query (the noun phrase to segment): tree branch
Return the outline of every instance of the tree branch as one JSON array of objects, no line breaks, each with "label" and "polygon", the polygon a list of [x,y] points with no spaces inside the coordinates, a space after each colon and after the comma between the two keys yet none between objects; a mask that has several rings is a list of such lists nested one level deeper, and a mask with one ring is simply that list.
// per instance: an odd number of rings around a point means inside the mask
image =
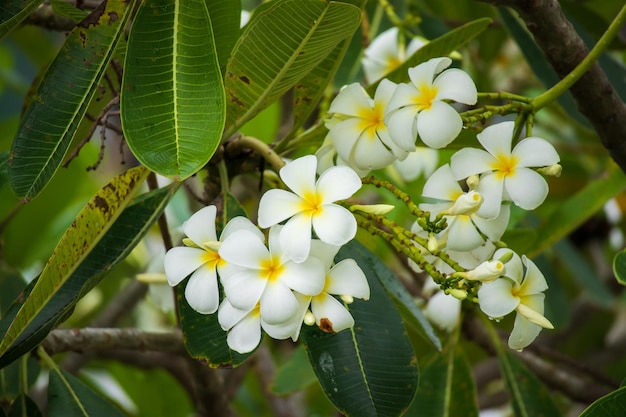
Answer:
[{"label": "tree branch", "polygon": [[[515,10],[523,20],[551,65],[561,79],[568,75],[584,58],[589,52],[584,42],[576,32],[572,25],[565,17],[557,0],[478,0],[497,6],[508,6]],[[599,65],[595,63],[585,75],[577,82],[570,89],[580,111],[590,122],[596,131],[602,143],[619,166],[626,172],[626,143],[623,139],[626,135],[626,106]]]}]

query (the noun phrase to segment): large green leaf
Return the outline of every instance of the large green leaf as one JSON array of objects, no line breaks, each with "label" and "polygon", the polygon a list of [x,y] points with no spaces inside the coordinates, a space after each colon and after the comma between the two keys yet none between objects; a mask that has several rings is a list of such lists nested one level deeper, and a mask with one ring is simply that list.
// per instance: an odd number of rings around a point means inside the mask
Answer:
[{"label": "large green leaf", "polygon": [[53,368],[50,373],[48,392],[48,415],[51,417],[125,417],[123,413],[112,404],[106,400],[78,379],[62,369],[57,368]]},{"label": "large green leaf", "polygon": [[211,22],[218,61],[223,73],[225,70],[227,61],[234,46],[238,38],[240,30],[241,12],[241,0],[205,0]]},{"label": "large green leaf", "polygon": [[[419,49],[404,62],[384,77],[396,83],[405,82],[409,79],[408,74],[408,69],[428,60],[437,57],[446,56],[465,45],[474,38],[484,31],[493,21],[488,18],[482,18],[468,23],[449,32],[433,40]],[[368,87],[368,92],[372,95],[380,81],[380,79]]]},{"label": "large green leaf", "polygon": [[69,147],[72,140],[113,54],[116,45],[125,28],[133,3],[121,0],[111,0],[104,2],[70,32],[61,50],[44,74],[36,91],[26,108],[12,146],[9,171],[11,186],[19,198],[30,199],[39,193],[58,169]]},{"label": "large green leaf", "polygon": [[10,409],[8,413],[8,417],[41,417],[42,414],[37,405],[31,398],[24,394],[20,394],[12,403]]},{"label": "large green leaf", "polygon": [[[138,196],[123,212],[86,258],[35,317],[33,317],[23,332],[0,360],[1,367],[33,348],[43,340],[52,329],[65,319],[66,312],[70,310],[81,297],[94,287],[117,265],[126,257],[139,242],[162,213],[177,188],[177,184]],[[12,317],[7,317],[9,324],[23,302],[12,305]],[[5,319],[0,324],[0,334],[4,333],[5,327]],[[26,291],[25,298],[29,294],[31,287]]]},{"label": "large green leaf", "polygon": [[471,368],[464,354],[458,347],[448,346],[441,354],[437,354],[422,370],[420,384],[414,400],[405,417],[448,417],[452,416],[475,417],[479,416],[475,385]]},{"label": "large green leaf", "polygon": [[214,153],[221,139],[225,114],[224,93],[210,18],[204,0],[147,0],[142,3],[134,20],[129,37],[121,96],[121,111],[122,125],[127,143],[138,160],[155,172],[179,180],[184,179],[194,174],[206,164]]},{"label": "large green leaf", "polygon": [[357,300],[347,306],[355,321],[354,327],[335,334],[325,333],[315,326],[304,326],[302,330],[302,339],[307,349],[310,362],[325,393],[338,409],[347,416],[367,417],[372,416],[391,417],[401,415],[407,408],[414,396],[417,387],[418,375],[417,360],[400,316],[392,301],[381,285],[371,260],[376,256],[354,240],[343,247],[339,252],[337,259],[354,258],[366,275],[371,289],[371,297],[369,301]]},{"label": "large green leaf", "polygon": [[361,10],[350,4],[317,0],[280,0],[270,2],[259,6],[235,46],[226,70],[225,85],[227,96],[227,129],[226,136],[233,134],[245,123],[287,91],[312,70],[344,39],[352,35],[360,23]]},{"label": "large green leaf", "polygon": [[501,344],[498,344],[498,357],[502,376],[503,375],[506,388],[509,393],[514,412],[516,417],[557,417],[561,415],[560,411],[556,406],[549,392],[533,373],[528,370],[519,360],[508,351],[504,349]]},{"label": "large green leaf", "polygon": [[296,348],[292,353],[290,358],[280,367],[276,371],[275,377],[271,384],[270,388],[272,392],[278,395],[287,395],[304,389],[316,381],[316,377],[310,364],[308,358],[304,345],[300,344]]},{"label": "large green leaf", "polygon": [[[53,314],[63,314],[82,290],[80,284],[78,290],[68,283],[74,284],[73,278],[77,272],[83,272],[82,268],[91,266],[84,261],[99,261],[99,259],[90,259],[89,255],[102,239],[129,202],[132,195],[139,187],[149,172],[144,167],[136,167],[116,177],[96,194],[79,213],[74,222],[62,237],[29,295],[11,323],[0,345],[1,364],[6,364],[20,355],[24,350],[15,351],[22,341],[29,338],[30,333],[38,332],[42,326],[53,326],[49,319]],[[52,308],[54,313],[42,315],[45,308]],[[103,263],[98,266],[104,267]]]},{"label": "large green leaf", "polygon": [[[177,286],[177,302],[183,339],[187,350],[191,356],[206,363],[212,367],[236,367],[245,361],[252,353],[242,354],[230,349],[227,343],[227,333],[221,327],[218,321],[217,313],[208,315],[199,313],[189,306],[185,298],[185,289],[188,280],[184,280],[184,284]],[[246,216],[245,212],[239,203],[232,195],[228,194],[224,203],[226,218],[230,219],[236,216]],[[215,223],[218,230],[224,228],[224,222],[218,218]]]},{"label": "large green leaf", "polygon": [[538,228],[536,240],[527,256],[533,257],[554,244],[579,226],[596,212],[600,210],[607,201],[623,190],[626,185],[626,175],[612,162],[607,172],[603,177],[588,183],[584,188],[562,203],[546,220],[543,225]]},{"label": "large green leaf", "polygon": [[622,385],[622,387],[613,392],[606,395],[597,400],[581,413],[579,417],[598,417],[621,416],[626,415],[626,387]]},{"label": "large green leaf", "polygon": [[2,38],[18,25],[33,11],[34,11],[43,0],[13,0],[11,1],[3,1],[0,5],[0,38]]}]

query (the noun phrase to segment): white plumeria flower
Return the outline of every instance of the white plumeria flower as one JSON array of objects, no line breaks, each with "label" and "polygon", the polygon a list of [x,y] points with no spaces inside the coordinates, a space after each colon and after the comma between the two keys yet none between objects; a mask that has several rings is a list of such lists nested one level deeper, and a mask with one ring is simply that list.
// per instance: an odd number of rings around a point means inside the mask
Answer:
[{"label": "white plumeria flower", "polygon": [[529,137],[522,140],[511,151],[514,129],[514,122],[503,122],[489,126],[476,136],[485,150],[470,148],[463,148],[452,156],[450,165],[455,178],[459,180],[475,175],[481,174],[476,190],[482,194],[484,201],[481,210],[484,217],[492,218],[498,215],[502,201],[510,201],[525,210],[532,210],[539,206],[545,199],[548,193],[548,184],[542,176],[530,168],[550,166],[559,163],[559,157],[553,146],[546,140],[535,137]]},{"label": "white plumeria flower", "polygon": [[360,178],[365,177],[370,171],[369,169],[363,170],[355,166],[351,165],[338,156],[337,151],[330,137],[327,135],[319,149],[315,153],[317,160],[317,168],[316,172],[320,174],[334,166],[347,166],[353,169]]},{"label": "white plumeria flower", "polygon": [[481,194],[474,191],[465,193],[453,176],[450,166],[446,164],[433,173],[425,184],[422,195],[442,202],[438,203],[423,203],[419,205],[420,209],[430,212],[433,219],[440,213],[445,213],[448,226],[437,238],[446,241],[446,249],[461,251],[470,251],[483,245],[485,241],[482,234],[493,241],[499,240],[503,234],[509,222],[510,210],[508,206],[502,209],[497,217],[490,219],[484,218],[481,213],[483,199]]},{"label": "white plumeria flower", "polygon": [[402,158],[406,157],[407,153],[396,146],[389,136],[388,129],[384,122],[384,114],[387,105],[396,88],[396,84],[384,78],[378,86],[373,101],[360,84],[354,83],[343,87],[339,93],[332,102],[328,111],[332,116],[326,125],[329,130],[328,136],[330,137],[339,157],[350,165],[362,170],[371,170],[383,168],[391,164],[397,157]]},{"label": "white plumeria flower", "polygon": [[435,282],[429,275],[424,285],[423,292],[427,294],[432,293],[424,309],[424,314],[427,319],[441,329],[451,333],[454,330],[460,321],[461,305],[462,301],[439,290],[439,286]]},{"label": "white plumeria flower", "polygon": [[[490,317],[495,318],[503,317],[513,311],[517,312],[512,333],[509,338],[508,343],[512,349],[521,350],[530,344],[538,335],[542,327],[552,329],[553,325],[544,316],[544,292],[548,287],[545,278],[535,264],[524,256],[520,259],[518,255],[513,253],[513,258],[506,263],[506,276],[489,283],[483,283],[478,292],[478,299],[481,310]],[[513,252],[508,249],[498,249],[494,255],[494,259],[498,259],[507,254]],[[523,266],[527,267],[525,273]]]},{"label": "white plumeria flower", "polygon": [[280,245],[287,256],[296,262],[302,262],[308,257],[311,243],[311,227],[321,240],[331,245],[340,246],[354,238],[357,228],[356,219],[346,208],[332,203],[351,197],[362,185],[360,178],[352,169],[344,166],[337,166],[324,171],[316,182],[317,158],[311,154],[286,164],[280,171],[280,176],[283,181],[293,192],[277,189],[268,190],[261,198],[258,213],[258,224],[265,229],[288,219],[280,234]]},{"label": "white plumeria flower", "polygon": [[364,56],[362,62],[366,80],[371,83],[381,78],[392,71],[400,65],[409,57],[428,42],[426,39],[419,37],[413,38],[405,48],[405,43],[400,43],[398,38],[399,32],[396,26],[379,34],[364,51]]},{"label": "white plumeria flower", "polygon": [[395,166],[403,180],[408,181],[412,181],[421,176],[427,178],[437,169],[439,158],[439,153],[437,150],[426,147],[418,146],[414,151],[410,152],[404,160],[397,160],[392,164]]},{"label": "white plumeria flower", "polygon": [[[195,310],[203,314],[212,314],[218,309],[219,301],[219,295],[217,279],[217,270],[226,267],[217,251],[220,244],[217,238],[215,226],[216,206],[207,206],[192,215],[183,225],[183,231],[188,238],[183,240],[186,246],[172,248],[166,254],[164,260],[165,273],[170,286],[178,285],[184,278],[191,274],[185,289],[185,297],[190,306]],[[246,218],[237,216],[226,225],[221,235],[221,239],[224,239],[230,234],[237,230],[247,230],[251,233],[262,234],[259,229]]]},{"label": "white plumeria flower", "polygon": [[316,323],[323,331],[334,333],[354,326],[354,319],[344,305],[332,295],[340,296],[342,300],[348,304],[352,302],[353,298],[358,298],[369,301],[370,289],[365,275],[354,259],[344,259],[334,265],[334,258],[339,250],[339,246],[327,245],[320,241],[313,240],[310,255],[322,260],[326,272],[324,288],[320,293],[310,298],[310,307]]},{"label": "white plumeria flower", "polygon": [[229,235],[220,246],[219,255],[231,265],[227,271],[221,275],[225,294],[232,306],[249,313],[259,302],[261,318],[268,324],[283,324],[296,314],[299,308],[299,303],[293,291],[310,296],[318,295],[324,287],[325,271],[321,261],[313,257],[309,257],[301,263],[296,263],[288,257],[279,237],[283,226],[275,226],[270,229],[268,248],[259,236],[246,230],[237,231]]},{"label": "white plumeria flower", "polygon": [[415,143],[418,136],[427,146],[437,149],[444,147],[453,141],[459,134],[463,125],[461,117],[453,107],[445,101],[449,100],[470,105],[477,103],[477,91],[474,83],[467,73],[459,69],[446,69],[452,62],[450,58],[443,57],[432,59],[408,70],[411,83],[399,84],[389,102],[385,116],[385,122],[389,129],[389,134],[396,145],[407,152],[415,150]]},{"label": "white plumeria flower", "polygon": [[304,315],[307,309],[310,298],[300,294],[294,293],[297,299],[299,306],[298,312],[286,321],[278,324],[270,324],[261,319],[260,305],[258,304],[248,311],[235,308],[226,297],[220,305],[218,312],[218,320],[223,330],[228,331],[227,340],[229,348],[243,354],[253,351],[258,345],[261,339],[261,328],[271,337],[275,339],[285,339],[290,337],[295,341],[298,339]]}]

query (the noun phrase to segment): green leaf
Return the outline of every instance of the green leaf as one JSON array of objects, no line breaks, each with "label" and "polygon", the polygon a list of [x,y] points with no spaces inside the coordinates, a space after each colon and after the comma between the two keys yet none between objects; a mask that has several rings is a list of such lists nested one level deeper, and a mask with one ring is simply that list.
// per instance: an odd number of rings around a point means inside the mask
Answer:
[{"label": "green leaf", "polygon": [[301,343],[292,353],[290,357],[285,364],[276,370],[275,378],[272,382],[270,387],[273,393],[277,395],[287,395],[304,389],[316,381],[316,376],[312,369],[304,346]]},{"label": "green leaf", "polygon": [[427,364],[422,369],[420,384],[413,402],[405,415],[407,417],[445,417],[452,416],[475,417],[479,416],[475,385],[472,370],[464,354],[458,347],[448,345],[443,352],[439,353]]},{"label": "green leaf", "polygon": [[20,394],[12,403],[10,409],[8,413],[8,417],[41,417],[42,414],[37,405],[30,397],[24,394]]},{"label": "green leaf", "polygon": [[400,282],[393,272],[376,256],[372,256],[370,261],[373,265],[373,269],[380,282],[391,298],[408,325],[430,342],[438,350],[442,349],[441,341],[439,339],[430,323],[423,314],[421,309],[417,305],[414,299],[404,286]]},{"label": "green leaf", "polygon": [[77,23],[83,20],[89,13],[84,10],[79,9],[68,2],[63,0],[51,0],[50,3],[55,14],[61,16],[66,17],[72,20]]},{"label": "green leaf", "polygon": [[622,387],[604,396],[597,400],[581,413],[579,417],[597,417],[620,416],[626,415],[626,387],[622,386]]},{"label": "green leaf", "polygon": [[537,230],[537,238],[527,256],[532,258],[570,233],[595,213],[600,210],[607,201],[623,190],[626,185],[626,175],[612,162],[607,172],[603,177],[588,183],[584,188],[562,203],[558,207]]},{"label": "green leaf", "polygon": [[360,244],[353,241],[340,249],[337,259],[354,258],[366,275],[371,289],[371,297],[369,301],[357,300],[347,306],[355,321],[354,327],[335,334],[325,333],[315,326],[303,326],[301,337],[307,349],[310,362],[324,391],[340,412],[348,416],[366,417],[373,416],[393,417],[403,414],[413,398],[417,389],[418,375],[417,360],[400,316],[392,301],[379,282],[379,277],[371,261],[375,256]]},{"label": "green leaf", "polygon": [[[208,315],[201,314],[190,307],[185,298],[185,288],[189,279],[185,279],[184,285],[178,285],[176,289],[178,310],[183,338],[187,350],[193,358],[205,362],[212,367],[236,367],[245,361],[253,353],[241,354],[230,349],[227,343],[227,333],[221,327],[218,321],[217,313]],[[236,216],[246,216],[245,212],[239,203],[232,195],[228,194],[225,203],[225,210],[226,218],[230,219]],[[223,228],[224,222],[220,219],[216,219],[218,230]]]},{"label": "green leaf", "polygon": [[4,151],[6,152],[0,152],[0,189],[7,183],[9,178],[8,169],[9,151]]},{"label": "green leaf", "polygon": [[350,4],[315,0],[281,0],[263,4],[258,7],[233,50],[232,56],[228,64],[225,81],[225,87],[227,95],[227,137],[234,133],[245,123],[287,91],[312,70],[342,41],[353,34],[359,25],[361,14],[360,9]]},{"label": "green leaf", "polygon": [[9,169],[11,186],[18,197],[28,200],[36,196],[45,186],[60,166],[81,121],[107,67],[116,45],[124,30],[133,7],[129,2],[121,0],[111,0],[104,2],[70,32],[61,50],[46,71],[34,95],[26,108],[12,146]]},{"label": "green leaf", "polygon": [[[80,284],[78,289],[73,286],[77,283],[72,278],[78,273],[85,272],[81,267],[90,267],[85,262],[92,251],[106,234],[129,201],[131,196],[141,185],[148,173],[144,167],[136,167],[116,177],[96,194],[79,213],[71,227],[64,234],[47,263],[28,297],[16,315],[0,344],[0,365],[8,363],[26,351],[20,347],[20,342],[29,338],[31,333],[37,332],[43,326],[52,328],[55,323],[49,321],[50,317],[59,314],[63,315],[77,296],[83,295]],[[47,307],[53,309],[52,313],[41,314]],[[105,267],[100,262],[99,267]]]},{"label": "green leaf", "polygon": [[241,11],[241,0],[204,0],[210,17],[219,66],[224,73],[227,61],[240,33]]},{"label": "green leaf", "polygon": [[557,417],[561,415],[560,411],[556,406],[549,392],[533,373],[528,370],[519,360],[508,351],[498,344],[497,350],[501,373],[503,375],[506,388],[509,393],[514,412],[516,417]]},{"label": "green leaf", "polygon": [[[384,77],[396,83],[408,81],[408,69],[426,61],[432,58],[446,56],[465,45],[474,38],[484,31],[493,21],[489,18],[481,18],[468,23],[449,32],[433,40],[419,49],[404,62]],[[371,95],[375,91],[380,81],[379,80],[368,86],[367,90]]]},{"label": "green leaf", "polygon": [[622,250],[615,255],[613,261],[613,269],[616,279],[619,284],[626,286],[626,250]]},{"label": "green leaf", "polygon": [[14,0],[12,1],[4,2],[0,6],[0,39],[6,35],[17,26],[36,9],[43,0]]},{"label": "green leaf", "polygon": [[0,291],[0,318],[4,317],[8,309],[21,292],[26,287],[26,283],[19,273],[8,270],[3,267],[0,267],[0,287],[3,291]]},{"label": "green leaf", "polygon": [[52,368],[50,375],[48,393],[48,415],[51,417],[125,417],[123,413],[113,405],[78,379],[73,376],[69,373],[59,368]]},{"label": "green leaf", "polygon": [[141,4],[131,28],[126,56],[120,107],[123,128],[128,145],[138,160],[153,171],[177,180],[182,180],[194,174],[206,164],[214,153],[220,141],[224,125],[225,109],[225,98],[210,18],[204,0],[147,0]]},{"label": "green leaf", "polygon": [[[5,368],[0,370],[0,401],[6,400],[10,398],[18,397],[24,390],[23,381],[25,376],[29,388],[35,384],[41,370],[41,367],[38,360],[31,356],[13,363]],[[24,373],[24,361],[26,361],[26,373]]]}]

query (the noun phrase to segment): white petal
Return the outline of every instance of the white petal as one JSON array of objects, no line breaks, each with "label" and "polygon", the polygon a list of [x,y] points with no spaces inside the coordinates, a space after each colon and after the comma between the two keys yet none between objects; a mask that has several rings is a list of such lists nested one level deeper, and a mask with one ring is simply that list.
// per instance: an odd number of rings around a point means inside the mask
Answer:
[{"label": "white petal", "polygon": [[437,93],[436,99],[439,100],[449,99],[461,103],[472,105],[477,102],[477,89],[471,77],[465,72],[459,69],[453,68],[443,72],[435,79],[434,84],[438,92]]},{"label": "white petal", "polygon": [[387,106],[396,89],[399,85],[387,79],[383,79],[378,85],[375,94],[374,99],[374,103],[383,105],[385,107]]},{"label": "white petal", "polygon": [[529,137],[519,142],[515,147],[511,153],[517,157],[518,166],[527,167],[540,167],[549,166],[558,163],[560,159],[554,147],[547,141],[543,139],[534,137]]},{"label": "white petal", "polygon": [[320,175],[316,186],[316,190],[321,199],[324,204],[346,199],[350,197],[361,188],[362,184],[361,180],[355,172],[351,168],[343,166],[338,166],[329,169]]},{"label": "white petal", "polygon": [[352,161],[354,148],[364,132],[363,120],[356,118],[350,118],[337,123],[329,130],[328,137],[330,138],[338,156],[347,161]]},{"label": "white petal", "polygon": [[222,281],[224,287],[224,291],[226,296],[234,307],[243,310],[249,311],[259,302],[267,284],[267,279],[261,277],[259,271],[245,269],[228,277],[228,279]]},{"label": "white petal", "polygon": [[342,88],[341,90],[332,102],[328,111],[330,113],[337,113],[355,117],[359,117],[363,109],[371,109],[371,100],[369,96],[362,86],[358,83],[353,83]]},{"label": "white petal", "polygon": [[205,266],[200,268],[192,274],[185,288],[185,297],[190,306],[195,310],[202,314],[211,314],[217,311],[219,303],[219,293],[217,281],[217,275],[215,269]]},{"label": "white petal", "polygon": [[217,241],[217,237],[215,228],[216,206],[212,205],[201,209],[192,215],[188,220],[183,223],[183,230],[186,236],[192,239],[198,246],[203,247],[203,244],[208,241]]},{"label": "white petal", "polygon": [[269,336],[275,339],[285,339],[290,337],[295,341],[299,338],[300,330],[305,315],[310,304],[311,297],[296,293],[294,293],[299,305],[297,313],[292,316],[287,322],[273,325],[261,320],[262,327]]},{"label": "white petal", "polygon": [[370,290],[367,279],[365,275],[354,259],[344,259],[335,265],[329,272],[327,276],[327,281],[325,291],[330,294],[339,295],[349,295],[353,297],[368,300],[370,296]]},{"label": "white petal", "polygon": [[392,141],[401,149],[407,152],[413,152],[416,148],[415,144],[417,137],[417,129],[416,120],[417,110],[416,106],[407,106],[389,114],[389,116],[385,118],[385,122],[388,128],[388,133]]},{"label": "white petal", "polygon": [[[390,165],[396,158],[393,152],[385,146],[377,134],[374,134],[372,138],[367,137],[364,133],[357,142],[353,150],[352,161],[360,169],[374,170],[384,168]],[[388,137],[385,128],[382,132]]]},{"label": "white petal", "polygon": [[403,84],[398,84],[386,107],[385,118],[385,123],[387,126],[391,126],[388,117],[391,113],[399,109],[408,107],[413,109],[413,113],[417,113],[417,107],[415,104],[415,98],[420,95],[418,90],[412,84],[401,83]]},{"label": "white petal", "polygon": [[309,256],[311,237],[311,212],[304,212],[294,216],[285,224],[280,233],[280,245],[284,254],[289,258],[296,262],[302,262]]},{"label": "white petal", "polygon": [[492,219],[497,217],[500,213],[502,205],[504,184],[504,179],[499,175],[488,173],[481,176],[479,183],[475,190],[483,196],[483,203],[476,213],[479,216],[486,219]]},{"label": "white petal", "polygon": [[519,350],[523,349],[532,343],[536,339],[542,328],[539,326],[531,322],[519,313],[517,313],[514,324],[513,330],[510,335],[508,340],[508,344],[511,349]]},{"label": "white petal", "polygon": [[446,201],[455,201],[459,195],[463,193],[463,191],[455,179],[449,165],[445,164],[435,171],[428,179],[425,184],[422,192],[422,196]]},{"label": "white petal", "polygon": [[492,155],[496,157],[504,155],[511,155],[511,148],[512,138],[514,131],[514,122],[507,122],[509,121],[499,123],[489,126],[476,136],[479,141],[486,150]]},{"label": "white petal", "polygon": [[302,198],[293,193],[284,190],[276,189],[271,189],[264,193],[260,200],[258,214],[258,222],[260,227],[267,228],[280,222],[292,216],[302,210]]},{"label": "white petal", "polygon": [[223,330],[227,331],[233,327],[237,323],[245,316],[251,311],[248,311],[237,309],[229,302],[227,298],[224,298],[218,309],[218,321]]},{"label": "white petal", "polygon": [[[376,134],[379,140],[390,150],[394,157],[398,159],[403,160],[408,156],[408,152],[402,149],[392,140],[387,127],[383,129],[376,130]],[[363,174],[358,176],[363,177]],[[390,163],[384,166],[388,166],[391,162]]]},{"label": "white petal", "polygon": [[428,61],[408,70],[409,77],[414,85],[418,88],[423,85],[432,85],[435,75],[441,72],[451,64],[452,60],[446,57],[442,57],[438,58],[433,58]]},{"label": "white petal", "polygon": [[298,302],[290,289],[279,280],[273,280],[268,283],[260,300],[260,306],[261,316],[264,321],[270,324],[278,324],[286,322],[298,312]]},{"label": "white petal", "polygon": [[513,257],[505,264],[506,272],[505,276],[512,280],[518,285],[522,282],[524,274],[522,261],[520,257],[515,253],[511,250],[507,248],[501,248],[496,251],[493,256],[493,259],[500,259],[504,255],[508,253],[512,253]]},{"label": "white petal", "polygon": [[248,314],[235,325],[229,332],[227,338],[227,343],[229,348],[242,354],[251,352],[257,347],[261,339],[261,334],[260,317],[255,311]]},{"label": "white petal", "polygon": [[434,172],[438,165],[439,155],[438,151],[427,147],[417,147],[416,150],[408,154],[405,159],[396,161],[395,165],[398,170],[405,181],[412,181],[422,174],[427,178]]},{"label": "white petal", "polygon": [[486,151],[473,148],[463,148],[451,156],[450,166],[455,178],[458,180],[467,178],[469,176],[491,171],[491,166],[498,161]]},{"label": "white petal", "polygon": [[513,203],[526,210],[533,210],[543,203],[549,191],[547,183],[541,175],[531,169],[518,167],[513,175],[506,175],[504,182],[504,186]]},{"label": "white petal", "polygon": [[256,234],[260,241],[264,241],[265,237],[259,228],[254,224],[246,217],[242,216],[236,216],[229,221],[224,228],[220,236],[220,241],[224,241],[228,236],[236,231],[241,230],[247,230],[254,234]]},{"label": "white petal", "polygon": [[322,328],[322,330],[329,332],[337,332],[354,326],[354,320],[346,308],[338,301],[333,297],[325,293],[313,298],[311,302],[311,310],[316,319],[316,324]]},{"label": "white petal", "polygon": [[485,242],[468,216],[460,215],[452,217],[449,221],[449,225],[447,231],[447,237],[448,237],[446,246],[448,249],[462,251],[469,251],[478,248]]},{"label": "white petal", "polygon": [[315,257],[323,263],[325,272],[329,270],[334,262],[334,259],[338,252],[340,248],[340,246],[328,244],[317,239],[314,239],[311,241],[310,256]]},{"label": "white petal", "polygon": [[166,274],[169,285],[172,286],[178,285],[182,280],[206,262],[204,258],[206,251],[202,249],[189,247],[174,247],[165,254],[164,261],[165,274]]},{"label": "white petal", "polygon": [[365,74],[365,77],[368,83],[372,83],[382,77],[388,73],[388,64],[380,60],[365,56],[362,60],[363,69]]},{"label": "white petal", "polygon": [[230,263],[248,268],[256,269],[260,268],[261,262],[269,257],[269,252],[262,241],[257,234],[247,230],[239,230],[229,235],[222,243],[218,251],[220,257]]},{"label": "white petal", "polygon": [[325,270],[322,261],[314,257],[310,257],[302,263],[288,262],[283,265],[283,271],[280,277],[280,281],[290,288],[304,295],[311,296],[319,294],[324,287],[325,279]]},{"label": "white petal", "polygon": [[496,218],[490,219],[485,219],[477,215],[471,216],[472,220],[479,230],[487,236],[491,241],[498,241],[504,233],[508,225],[510,217],[510,206],[507,205],[502,206],[499,214]]},{"label": "white petal", "polygon": [[478,292],[479,305],[482,311],[490,317],[495,318],[503,317],[515,310],[520,301],[519,297],[514,297],[512,294],[513,283],[509,279],[503,278],[499,278],[492,282],[482,284]]},{"label": "white petal", "polygon": [[434,324],[440,328],[449,332],[450,332],[456,327],[460,320],[461,301],[440,291],[432,296],[429,300],[424,311],[424,315]]},{"label": "white petal", "polygon": [[354,238],[356,234],[357,224],[353,214],[343,207],[333,204],[325,204],[320,212],[313,216],[312,221],[313,228],[320,240],[332,245],[341,246]]},{"label": "white petal", "polygon": [[522,260],[527,269],[525,275],[524,280],[521,287],[520,294],[526,296],[542,293],[549,288],[544,276],[542,273],[534,263],[524,255],[522,258]]},{"label": "white petal", "polygon": [[429,109],[421,111],[417,117],[417,129],[419,137],[423,143],[432,148],[437,149],[443,148],[453,141],[459,134],[463,125],[461,118],[454,108],[448,104],[440,101],[434,101]]},{"label": "white petal", "polygon": [[314,189],[317,164],[317,158],[313,155],[306,155],[290,162],[281,168],[280,172],[280,176],[283,181],[293,192],[302,197],[305,194],[310,192]]}]

